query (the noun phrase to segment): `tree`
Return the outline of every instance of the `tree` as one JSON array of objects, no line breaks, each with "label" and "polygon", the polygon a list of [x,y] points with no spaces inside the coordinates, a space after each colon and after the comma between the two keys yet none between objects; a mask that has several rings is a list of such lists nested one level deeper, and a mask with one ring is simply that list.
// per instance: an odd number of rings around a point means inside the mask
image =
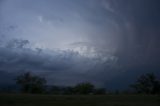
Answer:
[{"label": "tree", "polygon": [[93,85],[90,83],[81,83],[79,84],[74,87],[74,92],[77,94],[88,94],[93,93],[94,89],[94,85]]},{"label": "tree", "polygon": [[134,85],[131,85],[132,89],[133,87],[137,93],[153,94],[159,93],[160,91],[160,83],[157,79],[153,73],[148,73],[148,74],[140,76],[137,81]]},{"label": "tree", "polygon": [[17,76],[16,81],[17,84],[21,86],[21,89],[23,93],[42,93],[45,89],[46,80],[45,79],[38,76],[35,76],[30,73],[31,72],[26,72],[28,73],[25,73],[19,76]]}]

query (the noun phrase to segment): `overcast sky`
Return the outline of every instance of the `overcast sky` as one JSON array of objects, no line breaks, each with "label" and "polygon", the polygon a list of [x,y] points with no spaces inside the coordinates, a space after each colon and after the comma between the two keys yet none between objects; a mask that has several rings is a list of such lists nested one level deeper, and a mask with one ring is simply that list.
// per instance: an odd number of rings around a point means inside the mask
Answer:
[{"label": "overcast sky", "polygon": [[[160,41],[160,0],[0,0],[0,75],[0,83],[1,85],[12,82],[12,78],[18,74],[30,71],[44,77],[48,80],[48,84],[67,85],[73,85],[80,82],[91,82],[99,86],[114,88],[114,89],[127,87],[129,83],[132,83],[139,75],[150,72],[155,72],[159,77],[160,73]],[[120,86],[121,83],[124,87]]]}]

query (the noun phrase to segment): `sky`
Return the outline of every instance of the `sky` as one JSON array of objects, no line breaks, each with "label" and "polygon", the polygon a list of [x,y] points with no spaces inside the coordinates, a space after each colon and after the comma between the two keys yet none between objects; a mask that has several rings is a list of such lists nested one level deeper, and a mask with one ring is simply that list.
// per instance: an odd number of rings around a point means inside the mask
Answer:
[{"label": "sky", "polygon": [[0,0],[0,85],[9,84],[14,83],[13,78],[18,75],[28,71],[46,78],[49,85],[74,85],[81,82],[90,82],[98,86],[113,89],[123,89],[127,88],[129,84],[133,83],[137,77],[143,74],[153,72],[159,77],[160,75],[160,41],[160,1],[158,0]]}]

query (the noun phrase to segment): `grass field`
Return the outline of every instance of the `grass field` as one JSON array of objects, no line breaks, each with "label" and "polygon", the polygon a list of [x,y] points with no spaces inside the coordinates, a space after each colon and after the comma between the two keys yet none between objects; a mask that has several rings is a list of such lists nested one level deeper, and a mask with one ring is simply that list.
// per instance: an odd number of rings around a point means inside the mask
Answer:
[{"label": "grass field", "polygon": [[146,95],[102,95],[89,95],[85,96],[81,95],[71,95],[73,96],[65,95],[58,96],[54,95],[31,95],[13,94],[0,94],[0,106],[160,106],[160,96]]}]

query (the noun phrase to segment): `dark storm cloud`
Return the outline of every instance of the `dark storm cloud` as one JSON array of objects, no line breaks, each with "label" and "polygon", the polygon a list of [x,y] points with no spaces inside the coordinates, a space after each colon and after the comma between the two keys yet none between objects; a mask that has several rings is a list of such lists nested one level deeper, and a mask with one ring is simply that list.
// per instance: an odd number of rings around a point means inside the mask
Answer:
[{"label": "dark storm cloud", "polygon": [[[159,37],[159,27],[160,29],[159,16],[160,18],[159,12],[160,8],[159,7],[160,4],[158,0],[125,0],[121,1],[115,0],[104,0],[107,5],[104,5],[104,7],[107,11],[108,10],[112,9],[111,13],[113,13],[113,15],[111,16],[115,17],[114,21],[116,22],[118,26],[121,31],[121,33],[119,33],[120,39],[121,41],[120,42],[121,44],[119,48],[121,49],[117,52],[122,52],[121,55],[123,55],[122,58],[127,59],[132,58],[131,61],[135,56],[136,60],[142,59],[143,62],[143,58],[146,59],[150,57],[151,55],[157,57],[154,53],[157,53],[158,56],[159,48],[159,41],[158,43]],[[148,57],[147,55],[148,53]]]},{"label": "dark storm cloud", "polygon": [[[114,19],[118,26],[122,32],[118,35],[122,36],[119,38],[121,39],[119,49],[116,53],[118,58],[119,58],[117,62],[120,66],[120,71],[121,69],[122,73],[119,77],[115,78],[115,82],[113,81],[115,83],[121,80],[124,80],[120,82],[122,82],[126,79],[134,79],[134,77],[143,73],[152,72],[159,73],[160,68],[159,66],[160,60],[159,56],[160,52],[160,45],[159,41],[160,37],[159,38],[160,32],[160,17],[159,13],[160,9],[160,2],[157,0],[125,0],[121,1],[115,0],[105,0],[108,4],[105,8],[113,11],[109,11],[114,14],[113,16],[118,17]],[[127,77],[130,76],[130,78]]]},{"label": "dark storm cloud", "polygon": [[[61,54],[56,54],[53,51],[53,56],[55,57],[50,57],[50,55],[46,55],[42,53],[42,54],[37,51],[35,51],[39,49],[33,50],[29,48],[24,48],[24,47],[28,41],[26,40],[19,40],[15,39],[17,40],[13,40],[6,44],[6,47],[2,47],[0,48],[1,54],[0,53],[1,59],[1,69],[5,68],[4,69],[4,70],[7,69],[9,71],[13,71],[13,72],[17,70],[33,70],[35,69],[40,70],[38,69],[45,70],[63,70],[63,68],[66,68],[68,59],[70,59],[70,57],[67,57],[65,58],[65,56],[63,57],[63,55],[61,58]],[[70,56],[66,53],[65,55],[68,56]],[[64,57],[65,59],[67,60],[63,60]],[[63,64],[63,66],[59,65],[62,64]],[[8,67],[8,66],[12,66],[13,67]],[[57,67],[59,68],[56,68]]]},{"label": "dark storm cloud", "polygon": [[[100,72],[104,64],[108,65],[112,63],[113,59],[109,59],[106,61],[102,61],[104,57],[100,57],[92,58],[83,56],[76,52],[68,50],[64,51],[60,50],[50,51],[52,50],[45,50],[37,48],[32,48],[34,49],[29,48],[29,40],[24,40],[14,39],[0,47],[0,68],[1,72],[13,73],[14,75],[22,73],[28,71],[30,71],[37,74],[42,75],[47,77],[47,79],[50,79],[49,83],[53,83],[52,81],[53,79],[55,83],[61,84],[65,84],[67,83],[61,82],[63,80],[68,81],[67,85],[68,84],[72,84],[77,82],[81,82],[87,80],[97,83],[100,81],[98,80],[96,81],[93,79],[97,77],[93,74]],[[94,68],[95,66],[99,66],[99,68]]]},{"label": "dark storm cloud", "polygon": [[[137,75],[141,75],[143,73],[152,72],[159,73],[160,67],[159,65],[160,61],[160,20],[160,0],[70,0],[66,2],[66,0],[58,1],[59,0],[51,1],[49,0],[37,2],[30,0],[23,2],[19,0],[14,0],[17,2],[6,2],[5,6],[1,9],[4,16],[1,21],[2,23],[0,26],[0,71],[14,74],[12,73],[21,73],[24,71],[30,71],[44,76],[48,79],[49,83],[64,84],[73,84],[84,81],[90,81],[103,86],[109,84],[113,87],[117,88],[119,82],[126,86],[135,79]],[[46,43],[49,49],[43,48],[36,48],[32,42],[40,44]],[[28,40],[12,39],[17,37]],[[59,49],[52,49],[53,46]],[[6,8],[7,6],[13,8]],[[29,5],[32,8],[28,8]],[[15,13],[17,17],[14,17]],[[35,22],[34,19],[38,19]],[[18,36],[19,34],[23,35]]]}]

